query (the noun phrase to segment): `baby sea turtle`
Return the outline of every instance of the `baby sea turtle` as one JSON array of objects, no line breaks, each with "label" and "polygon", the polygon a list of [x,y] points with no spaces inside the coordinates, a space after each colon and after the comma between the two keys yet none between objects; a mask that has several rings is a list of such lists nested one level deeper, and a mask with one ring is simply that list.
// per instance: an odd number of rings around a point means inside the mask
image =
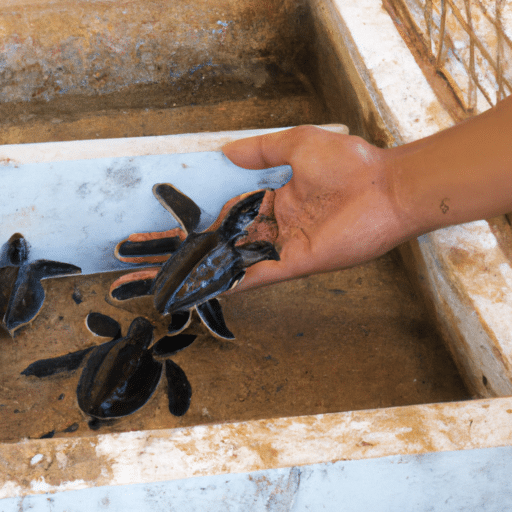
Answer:
[{"label": "baby sea turtle", "polygon": [[[217,336],[228,339],[235,338],[224,323],[221,308],[216,296],[233,287],[243,278],[246,268],[262,260],[279,260],[279,256],[272,243],[267,241],[259,241],[236,245],[247,233],[246,229],[256,217],[265,194],[264,190],[244,194],[238,202],[232,206],[222,219],[215,222],[205,232],[196,232],[204,213],[197,204],[171,184],[156,184],[152,191],[159,201],[178,221],[187,237],[182,241],[180,235],[167,238],[165,249],[171,253],[166,262],[158,272],[144,271],[120,278],[111,286],[111,294],[114,299],[123,300],[143,295],[153,295],[155,308],[163,315],[180,313],[195,308],[206,326]],[[115,255],[126,257],[129,251],[124,240],[118,247]],[[155,245],[152,241],[147,243],[147,254],[154,258]],[[140,242],[136,250],[139,255],[144,252],[144,242]]]},{"label": "baby sea turtle", "polygon": [[80,273],[81,269],[75,265],[42,259],[28,263],[29,246],[25,238],[19,233],[14,233],[4,246],[0,260],[0,312],[1,324],[13,337],[15,331],[35,318],[43,305],[45,293],[40,281],[46,278]]},{"label": "baby sea turtle", "polygon": [[[161,378],[163,364],[160,358],[166,358],[189,346],[195,339],[196,335],[180,334],[176,336],[165,336],[150,346],[153,339],[153,326],[147,319],[140,317],[134,319],[125,337],[121,337],[121,328],[114,319],[99,313],[90,313],[86,319],[86,325],[93,334],[104,337],[112,337],[111,341],[59,357],[37,361],[29,366],[21,373],[26,376],[45,377],[66,371],[73,371],[79,368],[87,357],[77,388],[77,399],[80,409],[89,416],[95,419],[104,421],[129,415],[141,408],[152,396]],[[180,416],[186,413],[190,405],[192,389],[184,372],[175,362],[166,359],[165,368],[170,413],[176,416]]]}]

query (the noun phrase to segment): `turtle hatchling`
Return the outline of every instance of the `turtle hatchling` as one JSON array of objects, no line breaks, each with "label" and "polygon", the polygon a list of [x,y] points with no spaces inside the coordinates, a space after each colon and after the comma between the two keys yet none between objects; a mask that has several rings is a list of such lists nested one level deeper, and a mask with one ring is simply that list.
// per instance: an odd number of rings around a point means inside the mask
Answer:
[{"label": "turtle hatchling", "polygon": [[[168,358],[192,344],[197,336],[190,334],[180,334],[172,336],[165,336],[152,344],[154,327],[145,317],[138,317],[133,320],[126,336],[122,337],[120,324],[108,316],[91,311],[86,319],[86,326],[96,336],[112,338],[110,341],[61,356],[37,361],[29,365],[21,374],[30,377],[42,378],[65,372],[72,372],[80,368],[85,360],[77,388],[77,400],[79,408],[87,415],[99,421],[106,421],[126,416],[135,412],[149,401],[161,379],[162,369],[165,364],[169,412],[176,416],[183,416],[190,406],[192,390],[184,371],[178,365]],[[93,421],[90,426],[97,425],[97,421]]]},{"label": "turtle hatchling", "polygon": [[[231,207],[223,219],[215,222],[207,230],[200,232],[196,231],[206,215],[197,204],[171,184],[156,184],[153,188],[153,193],[159,201],[176,219],[187,236],[183,241],[179,240],[176,248],[158,272],[153,280],[149,279],[150,273],[144,271],[121,278],[112,285],[111,294],[114,299],[121,300],[143,295],[153,295],[155,308],[163,315],[183,315],[195,307],[205,325],[217,336],[227,339],[235,338],[224,322],[220,303],[214,297],[234,287],[243,278],[246,268],[260,261],[267,260],[279,260],[279,256],[272,243],[267,241],[257,241],[239,245],[235,244],[247,234],[246,228],[251,224],[258,214],[265,192],[262,190],[243,195],[239,201]],[[145,251],[141,246],[146,242],[141,242],[137,248],[138,256]],[[148,254],[152,251],[155,242],[148,242]]]},{"label": "turtle hatchling", "polygon": [[16,330],[25,325],[35,318],[41,309],[45,298],[45,292],[40,280],[47,278],[80,273],[81,269],[75,265],[43,259],[29,262],[29,245],[21,233],[14,233],[3,247],[0,256],[0,323],[13,337]]}]

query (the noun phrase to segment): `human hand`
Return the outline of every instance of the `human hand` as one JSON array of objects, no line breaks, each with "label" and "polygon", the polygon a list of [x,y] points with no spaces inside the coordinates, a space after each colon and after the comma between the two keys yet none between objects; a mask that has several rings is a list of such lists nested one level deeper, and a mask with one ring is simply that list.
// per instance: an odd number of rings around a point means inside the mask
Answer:
[{"label": "human hand", "polygon": [[326,272],[353,266],[382,255],[406,239],[407,235],[393,197],[393,184],[386,162],[386,150],[378,148],[355,136],[341,135],[312,126],[303,126],[271,134],[235,141],[223,147],[224,154],[238,166],[251,169],[259,169],[288,164],[292,166],[293,176],[289,183],[273,192],[268,192],[249,238],[264,239],[274,242],[280,254],[280,261],[263,261],[248,268],[244,279],[233,291],[238,291],[316,273]]}]

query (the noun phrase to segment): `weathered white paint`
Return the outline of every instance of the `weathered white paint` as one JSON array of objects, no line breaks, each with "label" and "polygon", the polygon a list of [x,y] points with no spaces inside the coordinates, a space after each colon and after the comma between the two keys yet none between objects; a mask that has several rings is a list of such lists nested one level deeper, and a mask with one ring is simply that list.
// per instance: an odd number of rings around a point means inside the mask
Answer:
[{"label": "weathered white paint", "polygon": [[[281,131],[289,128],[275,128],[273,129],[262,129],[201,133],[114,139],[103,139],[74,141],[39,143],[16,145],[0,145],[0,166],[10,164],[15,165],[35,163],[108,158],[155,155],[196,153],[206,151],[220,151],[223,145],[238,139],[266,134]],[[321,128],[341,134],[348,134],[348,128],[340,124],[321,125]]]},{"label": "weathered white paint", "polygon": [[512,448],[505,447],[457,452],[430,453],[418,456],[399,455],[376,459],[337,462],[267,470],[249,473],[198,477],[192,479],[114,487],[94,487],[76,491],[11,498],[0,501],[0,511],[5,512],[19,512],[33,510],[40,512],[88,512],[92,510],[108,510],[112,512],[148,512],[156,510],[178,510],[182,512],[208,511],[212,512],[241,511],[301,512],[310,511],[355,512],[367,511],[378,512],[403,511],[426,512],[452,512],[459,509],[468,512],[501,512],[512,509],[512,489],[509,482],[509,476],[512,470]]},{"label": "weathered white paint", "polygon": [[[36,509],[81,511],[78,499],[86,501],[88,510],[103,507],[112,510],[179,508],[183,510],[373,510],[378,511],[397,510],[505,510],[512,507],[509,481],[512,439],[512,398],[496,398],[471,402],[427,405],[269,420],[162,431],[136,432],[70,440],[62,439],[33,440],[0,447],[0,511]],[[462,353],[467,375],[479,382],[485,374],[491,394],[510,394],[507,330],[511,320],[483,299],[494,290],[488,275],[496,268],[503,296],[509,297],[510,264],[499,255],[499,246],[486,221],[423,236],[419,243],[428,268],[427,276],[441,316],[454,340],[451,348]],[[393,115],[386,120],[397,122],[389,128],[407,142],[447,127],[450,123],[378,0],[338,0],[330,2],[349,32],[337,35],[354,45],[368,75],[373,99]],[[92,143],[45,146],[52,160],[77,159],[69,155],[85,154]],[[485,265],[448,265],[454,249],[467,250],[470,255],[482,252]],[[74,467],[73,455],[82,451],[90,455],[90,468],[100,468],[92,477],[88,469]],[[204,136],[186,136],[187,152],[198,151]],[[145,140],[143,154],[152,154],[161,140]],[[103,142],[102,152],[124,146],[126,142]],[[489,287],[470,287],[474,280],[489,281]],[[15,157],[3,153],[3,158],[22,159],[21,148]],[[45,456],[36,464],[29,464],[39,454]]]},{"label": "weathered white paint", "polygon": [[[120,140],[102,140],[21,145],[7,145],[0,148],[0,157],[3,200],[0,204],[0,245],[6,242],[13,233],[21,232],[31,245],[30,260],[47,259],[66,262],[79,266],[84,274],[130,268],[114,257],[115,245],[131,234],[167,230],[178,226],[176,220],[161,206],[152,193],[154,183],[171,183],[193,199],[205,212],[199,229],[205,229],[212,223],[227,200],[242,193],[263,188],[279,188],[291,178],[291,166],[285,166],[263,170],[248,170],[237,167],[218,151],[223,143],[236,138],[279,131],[275,130],[254,130],[240,133],[228,132],[199,136],[181,135]],[[324,128],[341,133],[348,133],[344,125],[329,125]],[[192,147],[198,152],[185,152]],[[206,151],[214,147],[217,151]]]},{"label": "weathered white paint", "polygon": [[[187,479],[200,476],[255,472],[263,470],[355,460],[374,459],[398,455],[414,455],[436,452],[471,450],[501,446],[512,446],[512,397],[453,403],[423,405],[393,408],[192,427],[178,429],[108,434],[90,438],[29,440],[14,445],[0,444],[0,498],[12,498],[27,495],[102,486],[129,485]],[[31,464],[37,455],[39,463]]]},{"label": "weathered white paint", "polygon": [[5,243],[13,233],[21,232],[31,245],[29,260],[47,259],[66,262],[79,266],[84,274],[130,268],[114,257],[115,246],[131,234],[167,230],[178,226],[177,222],[153,195],[152,188],[155,183],[171,183],[190,197],[205,211],[199,229],[205,229],[211,225],[226,202],[239,194],[263,188],[279,188],[291,178],[291,169],[288,165],[270,170],[252,171],[237,167],[219,152],[201,152],[197,153],[137,156],[26,164],[8,164],[1,168],[3,200],[0,204],[0,243]]},{"label": "weathered white paint", "polygon": [[448,333],[453,337],[452,350],[464,374],[470,378],[472,385],[482,396],[503,396],[512,394],[512,294],[510,261],[499,245],[487,222],[481,221],[431,233],[419,238],[419,247],[427,267],[427,279],[432,291],[432,297],[441,322]]},{"label": "weathered white paint", "polygon": [[391,112],[396,126],[389,127],[392,132],[398,131],[402,142],[408,142],[422,138],[437,132],[441,129],[449,127],[452,123],[450,116],[444,111],[395,26],[379,0],[363,0],[355,2],[348,0],[330,0],[334,8],[339,14],[356,48],[366,72],[370,75],[370,81],[365,85],[376,90],[373,100],[377,103],[383,100],[387,110]]},{"label": "weathered white paint", "polygon": [[[434,302],[438,316],[448,337],[447,341],[458,365],[473,389],[483,396],[500,396],[512,394],[512,308],[511,263],[501,248],[487,221],[483,220],[441,230],[420,238],[421,263],[426,265],[426,279],[430,286],[430,298]],[[354,2],[347,0],[331,0],[334,9],[343,21],[343,29],[339,34],[358,50],[351,53],[357,67],[362,68],[367,75],[366,85],[381,112],[392,112],[383,119],[399,141],[409,142],[435,133],[452,125],[452,121],[439,102],[379,0],[365,0]],[[458,264],[454,255],[454,249],[467,254],[463,265]]]}]

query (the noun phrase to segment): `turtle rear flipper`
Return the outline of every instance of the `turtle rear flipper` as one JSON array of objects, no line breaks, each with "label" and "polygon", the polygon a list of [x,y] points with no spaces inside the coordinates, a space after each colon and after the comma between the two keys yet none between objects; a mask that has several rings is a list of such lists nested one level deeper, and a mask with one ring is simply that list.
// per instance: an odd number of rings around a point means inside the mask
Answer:
[{"label": "turtle rear flipper", "polygon": [[226,240],[242,235],[246,229],[257,216],[265,194],[265,189],[251,194],[241,200],[232,207],[227,214],[218,230],[219,236]]},{"label": "turtle rear flipper", "polygon": [[135,241],[128,238],[117,244],[114,253],[115,257],[119,260],[126,263],[157,263],[164,262],[178,249],[182,242],[181,236],[163,236],[165,237],[146,240]]},{"label": "turtle rear flipper", "polygon": [[202,221],[209,221],[210,215],[203,211],[195,202],[172,185],[165,183],[154,185],[153,192],[158,201],[167,209],[180,224],[187,235],[196,230]]},{"label": "turtle rear flipper", "polygon": [[196,309],[201,319],[208,329],[216,336],[220,338],[230,340],[235,338],[234,334],[229,329],[226,324],[222,313],[222,309],[218,300],[216,299],[211,299],[204,303],[196,306]]},{"label": "turtle rear flipper", "polygon": [[171,336],[165,336],[158,340],[151,348],[152,356],[167,357],[172,356],[192,344],[198,335],[192,334],[179,334]]},{"label": "turtle rear flipper", "polygon": [[171,315],[171,321],[168,327],[168,334],[173,335],[178,334],[190,325],[191,319],[191,314],[190,310],[186,310],[182,311],[177,311]]}]

